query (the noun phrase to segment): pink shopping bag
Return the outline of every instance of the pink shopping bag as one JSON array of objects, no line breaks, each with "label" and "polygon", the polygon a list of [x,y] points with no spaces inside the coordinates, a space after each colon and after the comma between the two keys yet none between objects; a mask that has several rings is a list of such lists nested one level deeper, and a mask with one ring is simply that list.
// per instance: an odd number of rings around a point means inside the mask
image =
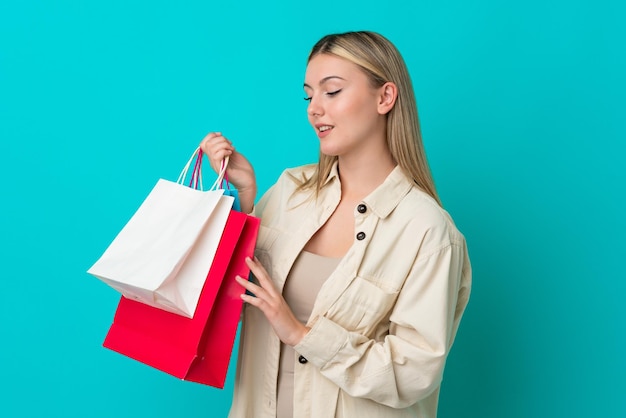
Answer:
[{"label": "pink shopping bag", "polygon": [[244,258],[253,256],[260,220],[236,211],[231,211],[204,286],[193,318],[188,318],[132,300],[122,296],[115,314],[114,321],[104,341],[105,347],[179,378],[219,388],[223,388],[232,351],[242,308],[242,301],[239,295],[245,290],[233,279],[237,274],[245,278],[250,274]]}]

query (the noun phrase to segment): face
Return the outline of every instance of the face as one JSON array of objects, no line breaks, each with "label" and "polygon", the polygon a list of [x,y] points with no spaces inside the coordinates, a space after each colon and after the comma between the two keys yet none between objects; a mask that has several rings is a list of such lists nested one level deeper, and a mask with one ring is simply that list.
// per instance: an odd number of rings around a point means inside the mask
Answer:
[{"label": "face", "polygon": [[382,89],[373,88],[366,74],[355,64],[345,59],[330,54],[319,54],[310,60],[306,70],[304,89],[309,104],[307,110],[308,118],[320,141],[320,149],[323,154],[337,156],[366,152],[370,149],[377,153],[381,143],[385,144],[386,115],[380,111]]}]

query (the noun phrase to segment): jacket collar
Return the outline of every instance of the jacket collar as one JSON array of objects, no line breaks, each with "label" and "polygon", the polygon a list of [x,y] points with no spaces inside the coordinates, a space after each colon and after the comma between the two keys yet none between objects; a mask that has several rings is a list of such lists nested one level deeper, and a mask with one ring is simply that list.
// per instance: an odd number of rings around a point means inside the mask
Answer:
[{"label": "jacket collar", "polygon": [[415,184],[407,178],[400,167],[396,166],[381,185],[379,186],[371,193],[363,199],[364,204],[369,208],[379,217],[384,219],[391,213],[400,202],[409,192]]},{"label": "jacket collar", "polygon": [[329,174],[323,185],[324,186],[325,186],[330,183],[330,182],[336,178],[339,179],[338,172],[338,161],[335,161],[332,166]]},{"label": "jacket collar", "polygon": [[[404,173],[401,168],[397,165],[386,178],[383,183],[367,196],[363,199],[363,203],[380,218],[385,218],[392,212],[402,199],[415,185]],[[338,170],[338,164],[336,160],[324,184],[326,186],[332,181],[337,179],[333,187],[341,188]]]}]

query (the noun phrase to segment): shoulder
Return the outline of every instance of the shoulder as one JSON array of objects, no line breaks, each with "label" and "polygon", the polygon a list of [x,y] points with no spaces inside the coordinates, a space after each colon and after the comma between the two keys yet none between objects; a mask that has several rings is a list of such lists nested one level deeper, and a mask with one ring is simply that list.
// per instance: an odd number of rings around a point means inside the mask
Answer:
[{"label": "shoulder", "polygon": [[295,176],[302,175],[311,176],[315,170],[317,166],[317,164],[311,163],[312,164],[308,164],[295,167],[288,168],[284,170],[282,175],[297,175]]},{"label": "shoulder", "polygon": [[280,176],[276,184],[282,184],[288,187],[291,186],[296,187],[303,182],[309,179],[314,174],[317,164],[309,164],[285,169]]},{"label": "shoulder", "polygon": [[268,192],[278,189],[294,189],[313,175],[315,171],[316,166],[314,163],[290,168],[283,170],[273,185],[268,190]]},{"label": "shoulder", "polygon": [[432,250],[436,250],[446,246],[452,245],[465,246],[465,239],[463,235],[457,227],[450,214],[443,208],[429,195],[418,187],[412,187],[409,191],[399,203],[390,217],[396,217],[402,223],[406,233],[418,239],[421,243],[420,247],[423,253]]},{"label": "shoulder", "polygon": [[264,194],[255,208],[256,215],[260,217],[283,212],[296,201],[299,201],[303,199],[294,199],[296,194],[303,194],[303,192],[296,193],[300,185],[305,181],[312,176],[315,170],[315,164],[310,164],[297,167],[285,169],[281,174],[276,181]]}]

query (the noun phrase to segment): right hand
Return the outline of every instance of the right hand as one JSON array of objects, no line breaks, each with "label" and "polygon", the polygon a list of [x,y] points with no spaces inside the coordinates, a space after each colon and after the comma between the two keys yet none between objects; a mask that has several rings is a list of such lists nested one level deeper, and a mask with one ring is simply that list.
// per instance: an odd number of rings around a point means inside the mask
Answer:
[{"label": "right hand", "polygon": [[242,212],[249,213],[252,211],[256,195],[256,180],[253,168],[249,161],[241,154],[236,151],[231,142],[219,132],[214,132],[208,134],[202,141],[200,145],[201,149],[209,160],[211,166],[216,173],[219,173],[222,161],[229,156],[229,161],[226,173],[229,181],[238,191]]}]

